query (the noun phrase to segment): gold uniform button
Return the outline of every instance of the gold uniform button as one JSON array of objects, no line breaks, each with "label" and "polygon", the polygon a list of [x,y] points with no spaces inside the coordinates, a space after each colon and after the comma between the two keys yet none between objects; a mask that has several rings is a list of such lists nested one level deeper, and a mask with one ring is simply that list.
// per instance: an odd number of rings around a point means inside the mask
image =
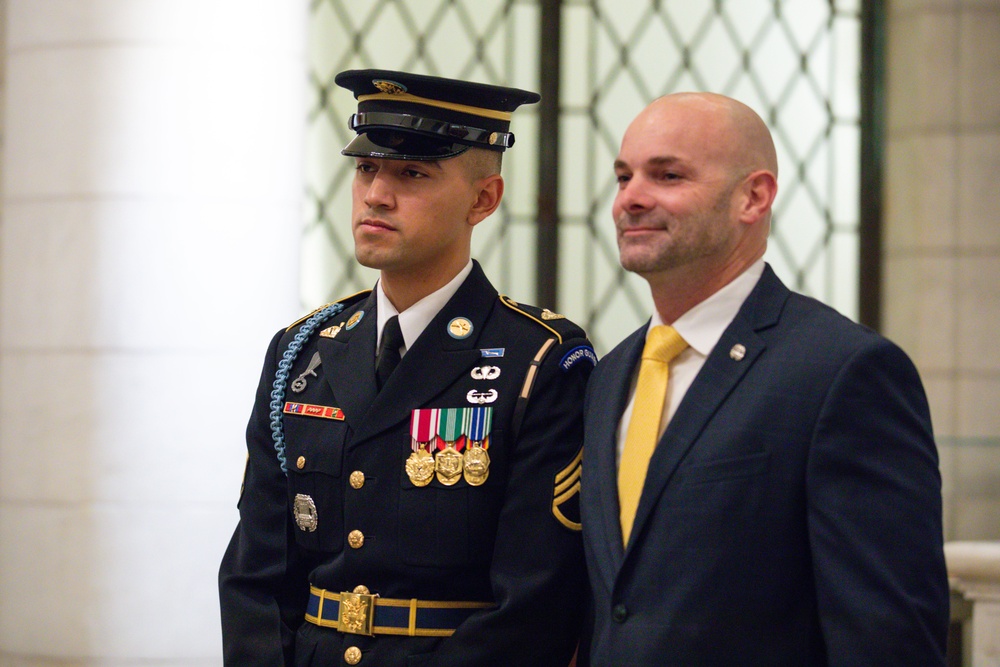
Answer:
[{"label": "gold uniform button", "polygon": [[355,646],[351,646],[344,652],[344,660],[349,665],[356,665],[360,663],[362,656],[361,650]]},{"label": "gold uniform button", "polygon": [[359,471],[355,471],[350,474],[349,480],[351,487],[355,489],[359,489],[363,487],[365,483],[365,476],[363,472]]},{"label": "gold uniform button", "polygon": [[356,549],[360,548],[364,545],[365,538],[363,534],[360,530],[354,530],[349,533],[348,538],[348,542],[351,548]]},{"label": "gold uniform button", "polygon": [[306,461],[305,457],[303,456],[299,456],[296,462],[296,464],[297,468],[301,470],[305,467]]}]

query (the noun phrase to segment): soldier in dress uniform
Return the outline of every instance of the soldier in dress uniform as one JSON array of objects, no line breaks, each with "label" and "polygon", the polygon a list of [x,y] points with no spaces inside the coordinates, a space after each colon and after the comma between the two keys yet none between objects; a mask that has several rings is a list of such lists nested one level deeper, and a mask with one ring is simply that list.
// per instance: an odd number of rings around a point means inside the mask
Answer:
[{"label": "soldier in dress uniform", "polygon": [[585,585],[578,506],[584,386],[596,359],[584,332],[562,316],[499,296],[471,255],[471,230],[497,209],[504,191],[499,158],[515,139],[509,130],[511,111],[540,97],[523,90],[382,70],[343,71],[335,81],[355,94],[359,106],[349,123],[358,135],[342,152],[355,160],[352,227],[358,261],[381,271],[375,289],[329,304],[274,336],[267,354],[247,434],[248,460],[239,506],[241,519],[220,567],[220,592],[226,665],[539,665],[565,667],[577,645]]}]

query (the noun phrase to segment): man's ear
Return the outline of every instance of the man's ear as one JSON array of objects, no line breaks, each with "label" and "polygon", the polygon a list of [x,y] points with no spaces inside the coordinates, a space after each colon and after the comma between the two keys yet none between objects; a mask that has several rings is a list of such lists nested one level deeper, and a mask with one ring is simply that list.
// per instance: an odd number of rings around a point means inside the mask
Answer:
[{"label": "man's ear", "polygon": [[739,217],[740,222],[752,224],[768,215],[777,193],[777,181],[775,175],[765,169],[751,173],[743,182],[741,188],[743,197],[740,204]]},{"label": "man's ear", "polygon": [[504,181],[500,174],[492,174],[476,181],[478,192],[475,202],[469,212],[467,221],[470,225],[474,226],[492,214],[498,207],[502,198],[504,190]]}]

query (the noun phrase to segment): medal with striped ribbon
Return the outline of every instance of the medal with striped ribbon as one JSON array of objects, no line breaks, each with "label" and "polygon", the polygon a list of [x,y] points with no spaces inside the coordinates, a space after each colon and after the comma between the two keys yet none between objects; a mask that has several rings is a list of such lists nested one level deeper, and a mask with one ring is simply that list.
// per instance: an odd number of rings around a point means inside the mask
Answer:
[{"label": "medal with striped ribbon", "polygon": [[428,485],[434,477],[435,465],[434,459],[431,453],[437,434],[440,417],[440,409],[418,409],[411,412],[411,445],[412,451],[405,464],[405,469],[410,480],[416,487],[423,487]]},{"label": "medal with striped ribbon", "polygon": [[440,416],[437,433],[440,440],[438,446],[440,450],[435,457],[435,470],[438,481],[445,486],[452,486],[461,479],[463,468],[463,457],[459,450],[465,445],[459,440],[463,434],[462,429],[464,415],[466,408],[446,408],[440,410]]},{"label": "medal with striped ribbon", "polygon": [[485,482],[489,474],[490,458],[487,452],[489,445],[489,435],[492,419],[492,407],[471,407],[465,409],[466,413],[463,425],[463,431],[467,439],[463,462],[464,479],[471,486],[479,486]]}]

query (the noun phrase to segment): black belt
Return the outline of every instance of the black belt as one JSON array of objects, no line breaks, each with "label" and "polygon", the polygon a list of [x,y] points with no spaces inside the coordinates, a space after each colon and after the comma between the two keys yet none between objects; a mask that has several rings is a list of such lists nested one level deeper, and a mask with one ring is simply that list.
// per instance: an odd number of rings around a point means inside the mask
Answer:
[{"label": "black belt", "polygon": [[354,592],[333,593],[310,585],[310,596],[304,620],[319,626],[333,628],[345,633],[367,635],[384,634],[393,635],[446,637],[452,635],[459,625],[477,611],[493,607],[493,603],[465,601],[431,601],[412,599],[390,599],[371,594],[364,586],[357,587]]}]

